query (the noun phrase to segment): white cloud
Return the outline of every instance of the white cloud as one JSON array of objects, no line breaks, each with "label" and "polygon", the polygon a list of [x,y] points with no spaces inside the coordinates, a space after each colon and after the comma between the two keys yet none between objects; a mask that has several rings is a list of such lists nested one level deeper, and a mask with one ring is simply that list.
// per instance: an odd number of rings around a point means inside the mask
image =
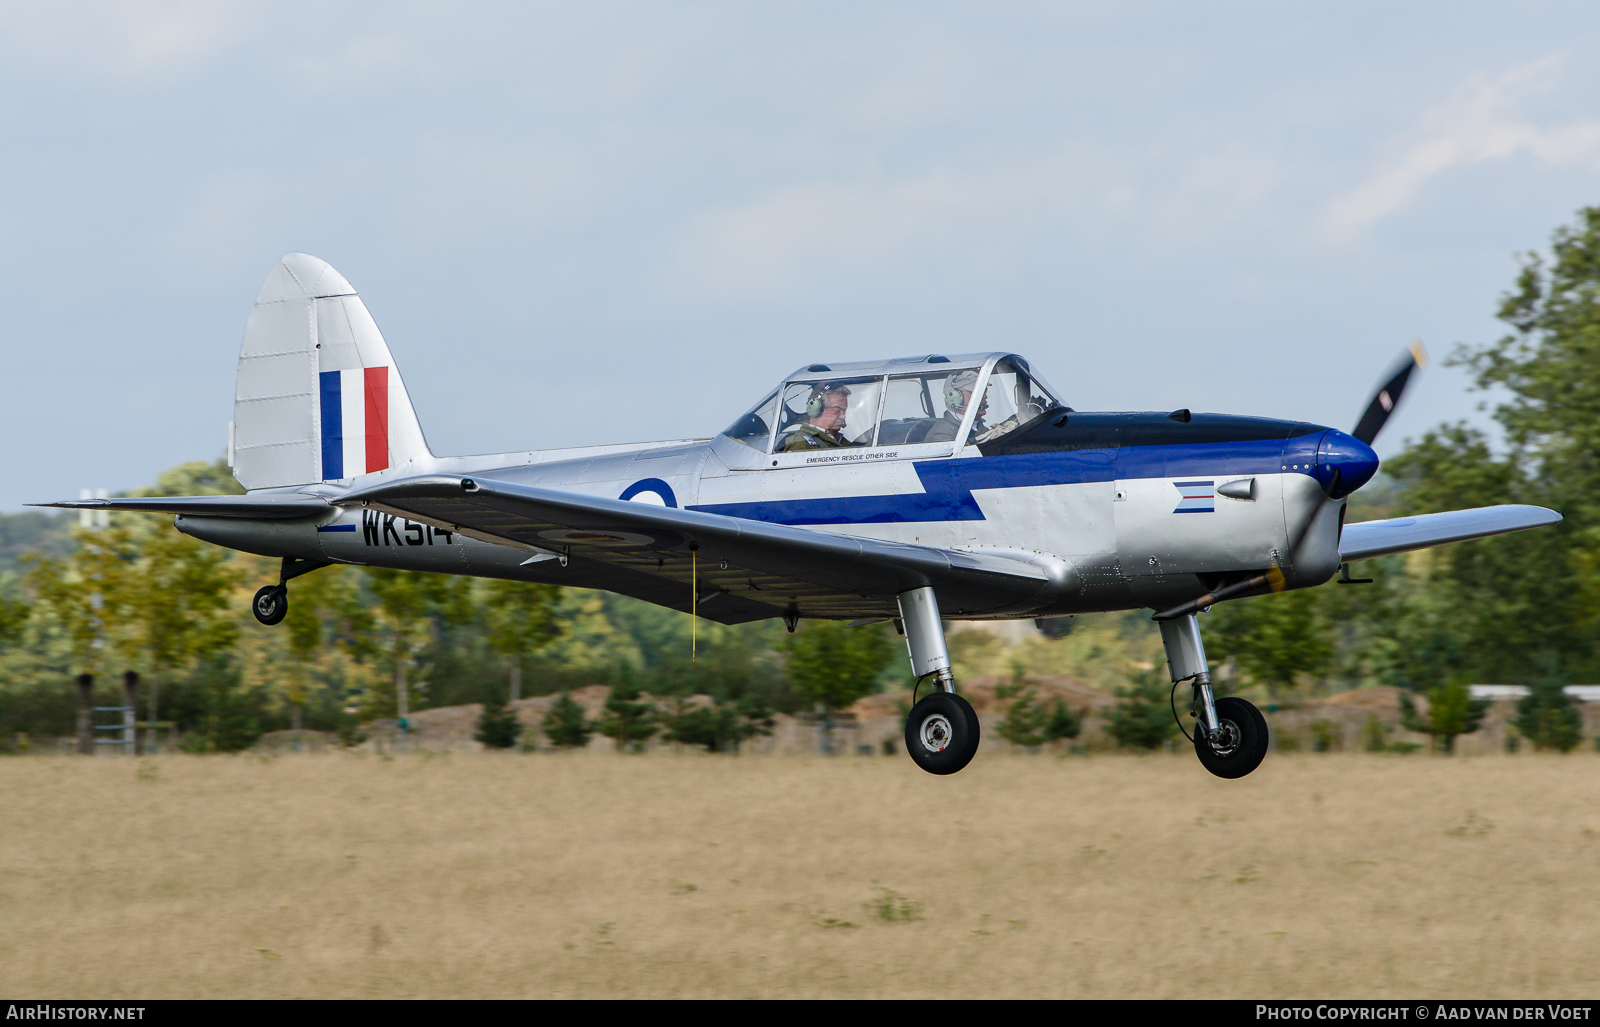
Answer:
[{"label": "white cloud", "polygon": [[1033,260],[1041,241],[1068,240],[1077,248],[1095,249],[1113,237],[1137,236],[1153,251],[1202,244],[1241,219],[1256,216],[1283,176],[1275,160],[1231,147],[1205,153],[1177,148],[1163,155],[1079,146],[1057,154],[972,170],[938,169],[891,179],[872,177],[782,185],[749,202],[704,212],[692,225],[668,272],[671,286],[719,299],[795,294],[820,281],[834,281],[918,260],[924,254],[937,253],[942,266],[978,273],[1003,273]]},{"label": "white cloud", "polygon": [[1549,165],[1600,165],[1600,120],[1588,119],[1551,126],[1537,125],[1523,110],[1534,98],[1556,90],[1563,57],[1558,54],[1516,67],[1492,80],[1468,82],[1449,103],[1426,119],[1419,135],[1394,164],[1336,200],[1326,212],[1326,225],[1335,236],[1350,237],[1408,205],[1430,180],[1456,167],[1526,155]]},{"label": "white cloud", "polygon": [[0,7],[0,52],[11,69],[29,66],[91,80],[167,80],[201,70],[218,60],[259,27],[259,6],[252,4],[226,4],[181,0],[157,3],[117,2],[64,3],[59,0],[16,0]]}]

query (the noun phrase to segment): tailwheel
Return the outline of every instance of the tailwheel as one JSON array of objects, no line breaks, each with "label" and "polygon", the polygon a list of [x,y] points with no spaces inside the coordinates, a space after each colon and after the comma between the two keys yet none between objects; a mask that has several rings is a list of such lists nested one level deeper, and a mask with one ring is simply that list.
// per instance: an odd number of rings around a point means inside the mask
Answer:
[{"label": "tailwheel", "polygon": [[1254,705],[1239,697],[1223,697],[1214,703],[1219,726],[1218,736],[1214,744],[1197,724],[1194,740],[1197,756],[1204,767],[1214,775],[1228,779],[1236,779],[1248,775],[1262,763],[1268,747],[1268,730],[1264,717]]},{"label": "tailwheel", "polygon": [[280,583],[276,585],[262,587],[256,594],[252,602],[252,611],[257,620],[264,625],[276,625],[285,618],[288,607],[287,586]]},{"label": "tailwheel", "polygon": [[911,757],[920,768],[930,773],[941,775],[953,774],[966,767],[977,751],[980,731],[978,719],[968,701],[952,693],[935,691],[917,703],[908,716],[905,732],[905,741]]}]

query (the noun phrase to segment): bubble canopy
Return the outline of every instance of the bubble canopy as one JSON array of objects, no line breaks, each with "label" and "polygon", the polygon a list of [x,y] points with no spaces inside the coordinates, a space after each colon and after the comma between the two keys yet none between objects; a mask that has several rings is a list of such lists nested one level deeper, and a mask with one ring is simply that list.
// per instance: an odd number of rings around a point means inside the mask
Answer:
[{"label": "bubble canopy", "polygon": [[1061,403],[1057,395],[1032,369],[1023,357],[1006,353],[939,355],[874,362],[811,364],[796,371],[721,433],[761,453],[772,454],[817,447],[899,447],[954,443],[959,438],[965,446],[998,438]]}]

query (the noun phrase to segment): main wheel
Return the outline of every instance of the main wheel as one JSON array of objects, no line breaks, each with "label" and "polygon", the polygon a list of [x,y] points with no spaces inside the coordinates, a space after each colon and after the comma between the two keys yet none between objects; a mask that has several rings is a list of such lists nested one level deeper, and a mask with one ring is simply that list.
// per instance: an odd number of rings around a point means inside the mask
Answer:
[{"label": "main wheel", "polygon": [[252,604],[252,611],[257,620],[264,625],[275,625],[281,622],[286,615],[288,607],[287,589],[283,584],[262,587],[255,595]]},{"label": "main wheel", "polygon": [[965,699],[951,693],[935,692],[918,702],[908,716],[904,739],[911,757],[921,769],[934,774],[944,775],[956,773],[968,765],[978,749],[980,731],[977,716]]},{"label": "main wheel", "polygon": [[1249,701],[1236,697],[1225,697],[1214,702],[1221,732],[1218,741],[1214,746],[1197,723],[1195,733],[1195,749],[1200,762],[1211,773],[1222,778],[1235,779],[1248,775],[1262,763],[1268,747],[1268,729],[1263,715]]}]

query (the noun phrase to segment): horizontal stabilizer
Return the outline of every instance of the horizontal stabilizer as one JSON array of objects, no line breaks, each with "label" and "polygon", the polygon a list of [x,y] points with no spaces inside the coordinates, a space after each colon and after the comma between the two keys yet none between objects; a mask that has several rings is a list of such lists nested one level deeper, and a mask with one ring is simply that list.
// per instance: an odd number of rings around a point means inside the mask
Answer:
[{"label": "horizontal stabilizer", "polygon": [[1356,561],[1559,523],[1564,518],[1555,511],[1528,505],[1503,505],[1349,524],[1344,526],[1340,539],[1340,558],[1342,562]]},{"label": "horizontal stabilizer", "polygon": [[689,609],[691,593],[700,616],[729,623],[780,616],[793,609],[801,616],[836,619],[897,617],[896,594],[933,584],[947,613],[988,613],[1025,603],[1052,585],[1063,571],[1019,556],[909,545],[702,512],[483,479],[430,474],[354,491],[336,500],[341,505],[360,505],[448,528],[472,537],[535,552],[554,552],[621,571],[635,584],[607,584],[608,589],[679,609]]},{"label": "horizontal stabilizer", "polygon": [[294,493],[259,495],[229,495],[170,497],[148,497],[76,500],[27,505],[45,507],[181,514],[189,516],[239,518],[266,520],[292,520],[327,514],[332,510],[329,504],[320,498]]}]

